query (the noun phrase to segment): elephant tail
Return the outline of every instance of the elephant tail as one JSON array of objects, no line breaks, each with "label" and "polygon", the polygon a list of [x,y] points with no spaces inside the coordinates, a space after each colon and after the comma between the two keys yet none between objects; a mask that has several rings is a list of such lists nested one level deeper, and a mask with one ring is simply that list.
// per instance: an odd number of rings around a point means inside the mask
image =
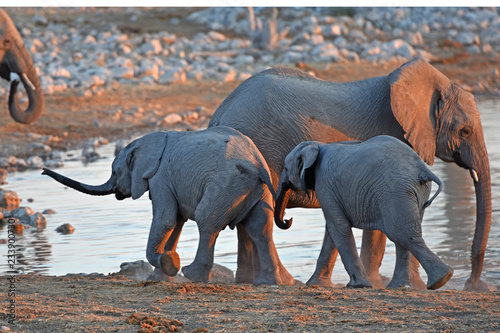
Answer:
[{"label": "elephant tail", "polygon": [[426,177],[426,181],[433,181],[438,185],[438,189],[437,190],[431,198],[424,204],[423,209],[424,209],[430,206],[433,201],[439,194],[442,190],[443,188],[443,184],[441,180],[433,173],[429,170],[427,169]]},{"label": "elephant tail", "polygon": [[260,167],[259,170],[259,179],[260,179],[262,183],[266,184],[273,197],[273,201],[277,200],[276,199],[276,193],[273,186],[270,178],[269,173],[267,169],[263,167]]}]

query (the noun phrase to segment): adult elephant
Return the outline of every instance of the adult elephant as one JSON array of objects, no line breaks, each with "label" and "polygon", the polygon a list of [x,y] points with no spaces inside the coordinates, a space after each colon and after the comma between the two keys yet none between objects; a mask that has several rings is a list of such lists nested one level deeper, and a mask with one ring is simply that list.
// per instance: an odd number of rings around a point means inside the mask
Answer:
[{"label": "adult elephant", "polygon": [[[11,82],[8,104],[10,113],[14,120],[21,123],[28,124],[36,120],[41,114],[44,108],[44,97],[36,70],[30,55],[27,50],[18,31],[15,26],[12,20],[4,10],[0,9],[0,76],[4,79]],[[27,109],[24,111],[20,110],[18,105],[17,92],[19,81],[21,81],[26,90],[29,102]]]},{"label": "adult elephant", "polygon": [[[466,290],[490,288],[480,279],[491,222],[491,186],[489,164],[480,118],[473,95],[450,82],[447,77],[421,58],[416,58],[400,67],[388,75],[354,82],[338,83],[320,80],[299,70],[284,68],[269,69],[247,79],[228,96],[214,113],[209,126],[226,126],[233,127],[251,138],[264,156],[271,170],[273,185],[277,188],[279,176],[284,166],[285,157],[298,144],[303,141],[335,142],[354,139],[364,141],[372,137],[385,134],[398,138],[413,148],[426,163],[433,165],[435,155],[446,162],[454,162],[459,166],[469,170],[475,186],[477,209],[477,219],[472,248],[472,273],[465,285]],[[368,232],[364,231],[361,258],[373,286],[381,286],[381,280],[378,272],[385,249],[385,236],[379,232]],[[307,284],[331,285],[331,274],[337,254],[330,237],[326,234],[315,272]],[[309,197],[300,192],[292,192],[287,207],[320,207],[315,196]],[[412,280],[414,286],[423,284],[414,265]],[[247,235],[239,235],[240,242],[248,241]],[[249,245],[239,245],[250,249]]]}]

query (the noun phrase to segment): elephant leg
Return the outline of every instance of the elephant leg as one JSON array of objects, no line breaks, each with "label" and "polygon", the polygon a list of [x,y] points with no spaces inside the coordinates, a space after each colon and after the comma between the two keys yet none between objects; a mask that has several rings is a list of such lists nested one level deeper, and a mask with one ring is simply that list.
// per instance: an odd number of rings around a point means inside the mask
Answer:
[{"label": "elephant leg", "polygon": [[379,230],[364,230],[363,233],[361,251],[361,260],[366,270],[368,277],[374,288],[383,288],[387,283],[387,278],[383,277],[379,274],[379,269],[381,265],[385,251],[387,237]]},{"label": "elephant leg", "polygon": [[333,269],[338,255],[338,251],[325,225],[325,232],[324,239],[320,253],[317,262],[315,272],[307,282],[306,285],[317,285],[325,287],[334,287],[331,278]]},{"label": "elephant leg", "polygon": [[254,280],[254,285],[293,285],[295,280],[282,264],[280,260],[272,237],[273,225],[273,213],[270,194],[268,194],[265,200],[261,200],[254,206],[245,220],[242,224],[255,245],[254,254],[254,262],[258,260],[258,267],[254,263],[254,268],[258,268],[258,273]]},{"label": "elephant leg", "polygon": [[214,253],[215,243],[218,236],[220,232],[200,231],[200,237],[197,252],[194,260],[191,264],[186,266],[181,269],[185,277],[194,282],[201,282],[205,283],[209,282],[210,278],[210,272],[213,266],[214,258]]},{"label": "elephant leg", "polygon": [[409,249],[418,261],[422,265],[428,276],[427,289],[438,289],[449,281],[453,274],[453,269],[447,265],[435,254],[428,248],[421,236],[421,231],[416,236],[405,234],[401,239],[401,245]]},{"label": "elephant leg", "polygon": [[367,287],[372,287],[372,286],[367,277],[364,267],[358,254],[355,241],[349,221],[340,211],[336,214],[325,214],[327,226],[327,229],[333,241],[337,248],[344,266],[350,277],[350,280],[346,287],[360,288]]},{"label": "elephant leg", "polygon": [[387,288],[411,287],[410,278],[410,262],[411,254],[408,250],[397,243],[395,243],[396,251],[396,262],[394,271],[392,279],[387,286]]},{"label": "elephant leg", "polygon": [[160,260],[162,269],[164,271],[170,276],[175,276],[180,269],[180,259],[178,254],[176,250],[179,238],[186,219],[180,217],[177,221],[176,225],[167,242],[164,249],[164,253],[162,255]]},{"label": "elephant leg", "polygon": [[[175,248],[179,236],[182,229],[182,224],[178,224],[179,219],[177,215],[178,211],[176,201],[170,193],[163,193],[162,200],[153,198],[161,198],[152,194],[153,202],[153,219],[148,239],[146,256],[151,265],[161,270],[166,274],[172,276],[176,274],[180,265],[178,256],[175,252]],[[165,248],[174,250],[165,254]],[[167,262],[167,266],[163,268],[162,263]],[[170,237],[174,233],[174,240],[170,240]],[[174,229],[176,230],[175,234]]]},{"label": "elephant leg", "polygon": [[235,276],[235,283],[253,283],[254,275],[254,269],[252,266],[252,248],[253,248],[251,239],[244,227],[240,224],[238,224],[237,227],[238,244],[237,263],[237,268]]}]

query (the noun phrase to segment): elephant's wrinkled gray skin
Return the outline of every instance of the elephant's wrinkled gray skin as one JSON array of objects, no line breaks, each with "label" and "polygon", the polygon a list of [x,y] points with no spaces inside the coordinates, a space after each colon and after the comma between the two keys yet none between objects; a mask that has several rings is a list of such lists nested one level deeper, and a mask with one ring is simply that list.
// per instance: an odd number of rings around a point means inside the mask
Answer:
[{"label": "elephant's wrinkled gray skin", "polygon": [[[452,162],[471,171],[476,193],[477,211],[476,227],[472,248],[472,272],[464,289],[487,289],[491,287],[480,279],[491,222],[491,189],[489,163],[479,114],[472,94],[451,83],[448,78],[422,59],[416,58],[385,76],[347,83],[338,83],[319,80],[301,71],[284,68],[277,68],[264,71],[246,80],[230,94],[214,113],[209,126],[227,126],[235,128],[252,139],[267,161],[275,188],[284,165],[285,156],[300,142],[311,141],[335,142],[352,139],[364,141],[372,137],[383,134],[395,137],[410,145],[426,163],[433,164],[434,155],[447,162]],[[385,248],[385,237],[378,231],[364,231],[361,259],[374,286],[383,286],[378,272]],[[307,284],[331,285],[331,270],[335,262],[336,251],[326,232],[325,239],[316,270]],[[313,193],[310,198],[300,193],[292,192],[288,207],[320,207]],[[412,283],[415,287],[419,281],[424,286],[417,274],[412,274]],[[414,267],[411,272],[419,272]]]},{"label": "elephant's wrinkled gray skin", "polygon": [[[8,15],[4,10],[0,9],[0,77],[11,82],[8,105],[11,116],[19,123],[28,124],[36,120],[42,114],[44,107],[44,96],[41,87],[40,81],[31,57],[26,48],[19,33],[14,24]],[[20,79],[28,96],[29,104],[25,112],[19,109],[17,98],[17,89]]]},{"label": "elephant's wrinkled gray skin", "polygon": [[[275,223],[282,229],[290,228],[290,223],[283,222],[283,213],[287,204],[284,193],[294,190],[306,193],[310,190],[314,190],[321,206],[326,220],[326,228],[341,256],[342,261],[350,277],[347,287],[372,287],[358,254],[351,227],[380,230],[396,244],[396,264],[393,277],[388,287],[393,288],[410,286],[410,252],[417,258],[424,268],[428,276],[427,289],[437,289],[444,285],[453,275],[453,270],[439,259],[426,245],[422,237],[421,224],[425,208],[429,206],[442,189],[442,182],[426,166],[419,156],[408,146],[394,137],[382,135],[370,139],[362,143],[353,141],[341,143],[324,144],[316,141],[305,141],[292,150],[285,160],[285,166],[279,182],[275,213]],[[429,199],[432,180],[440,186],[433,197]]]},{"label": "elephant's wrinkled gray skin", "polygon": [[114,193],[119,200],[131,197],[136,200],[148,190],[153,208],[153,219],[149,236],[146,255],[149,262],[169,276],[175,276],[181,266],[176,248],[183,225],[188,218],[197,222],[200,235],[199,245],[194,261],[182,269],[185,277],[195,282],[208,282],[213,263],[215,242],[219,232],[227,226],[245,230],[254,246],[255,257],[248,268],[238,261],[237,274],[243,275],[255,284],[294,284],[294,279],[280,262],[272,237],[274,192],[265,160],[250,139],[233,129],[225,127],[219,127],[195,132],[161,132],[149,134],[132,142],[120,152],[113,162],[111,178],[104,184],[97,186],[85,185],[46,169],[43,173],[68,186],[91,195],[105,195]]}]

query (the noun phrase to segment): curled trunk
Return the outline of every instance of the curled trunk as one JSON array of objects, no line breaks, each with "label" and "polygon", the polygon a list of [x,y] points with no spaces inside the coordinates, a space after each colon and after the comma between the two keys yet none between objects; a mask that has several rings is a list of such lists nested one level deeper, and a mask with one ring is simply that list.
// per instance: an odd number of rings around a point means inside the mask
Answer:
[{"label": "curled trunk", "polygon": [[13,80],[11,84],[8,103],[11,116],[19,123],[28,124],[36,120],[41,114],[44,108],[44,97],[39,79],[33,66],[28,74],[22,73],[19,76],[22,83],[25,88],[28,98],[29,103],[27,109],[23,111],[19,108],[17,96],[17,89],[19,82],[18,80]]},{"label": "curled trunk", "polygon": [[275,215],[275,223],[279,228],[284,230],[289,229],[293,221],[293,218],[287,220],[283,220],[284,212],[287,206],[290,195],[292,192],[288,183],[286,182],[280,181],[276,200]]},{"label": "curled trunk", "polygon": [[110,180],[103,184],[95,186],[84,184],[64,176],[51,170],[44,168],[42,174],[43,175],[47,175],[64,185],[79,191],[86,194],[93,195],[99,195],[99,196],[112,194],[115,193]]}]

